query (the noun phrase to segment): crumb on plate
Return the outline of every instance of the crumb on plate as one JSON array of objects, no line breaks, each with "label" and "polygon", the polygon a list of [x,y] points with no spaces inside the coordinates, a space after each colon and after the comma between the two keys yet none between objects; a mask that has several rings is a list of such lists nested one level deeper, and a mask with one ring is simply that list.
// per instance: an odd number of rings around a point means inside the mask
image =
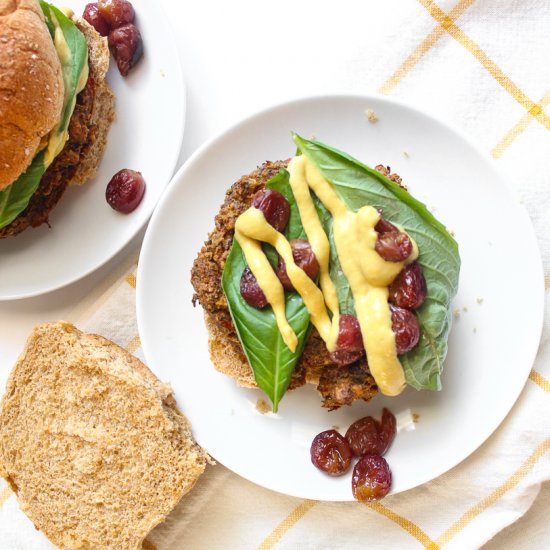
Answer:
[{"label": "crumb on plate", "polygon": [[370,109],[366,109],[365,113],[369,122],[371,123],[375,123],[379,120],[374,110]]},{"label": "crumb on plate", "polygon": [[263,414],[270,412],[271,412],[271,408],[264,399],[260,398],[259,398],[256,403],[255,407],[257,411]]}]

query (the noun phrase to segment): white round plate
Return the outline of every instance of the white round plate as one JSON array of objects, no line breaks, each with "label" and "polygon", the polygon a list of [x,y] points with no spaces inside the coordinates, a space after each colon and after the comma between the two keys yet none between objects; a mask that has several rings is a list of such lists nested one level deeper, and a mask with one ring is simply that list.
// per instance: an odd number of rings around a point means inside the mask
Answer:
[{"label": "white round plate", "polygon": [[[515,202],[491,161],[482,156],[458,132],[414,108],[380,97],[334,96],[298,100],[269,109],[243,121],[197,151],[177,173],[151,219],[141,254],[138,273],[137,311],[141,339],[148,364],[160,378],[172,384],[179,404],[192,423],[196,439],[218,461],[249,480],[276,491],[305,498],[338,501],[352,500],[350,474],[331,479],[313,467],[308,451],[316,433],[337,425],[343,433],[353,421],[368,414],[379,416],[384,405],[390,408],[402,423],[413,414],[416,421],[400,431],[386,456],[393,473],[393,494],[414,487],[443,474],[474,451],[500,424],[517,398],[528,376],[539,343],[543,311],[543,282],[541,262],[531,224],[523,208]],[[452,327],[441,392],[419,392],[409,389],[395,399],[377,396],[369,403],[359,402],[331,413],[321,408],[320,398],[312,385],[286,394],[276,415],[259,413],[255,406],[262,393],[237,387],[234,381],[216,372],[210,362],[201,306],[192,307],[191,266],[210,230],[229,185],[264,161],[288,158],[295,153],[291,130],[346,151],[369,164],[387,163],[404,178],[412,194],[434,209],[439,219],[455,232],[462,260],[459,292],[453,306],[460,314]],[[364,110],[373,109],[380,120],[369,124]]]},{"label": "white round plate", "polygon": [[[136,13],[136,20],[144,41],[144,56],[125,79],[120,75],[112,58],[107,79],[115,94],[117,118],[110,130],[106,150],[96,177],[81,187],[69,188],[60,202],[50,215],[50,228],[45,224],[35,229],[29,229],[17,236],[0,240],[0,300],[9,300],[42,294],[64,286],[81,278],[99,267],[120,251],[147,222],[161,194],[173,174],[180,150],[185,120],[185,91],[179,59],[175,43],[166,25],[166,16],[157,4],[141,0],[137,0],[133,2]],[[105,188],[112,175],[122,168],[129,168],[142,172],[147,186],[143,201],[133,213],[126,215],[115,212],[105,201]],[[70,5],[76,14],[82,14],[86,1],[71,1]]]}]

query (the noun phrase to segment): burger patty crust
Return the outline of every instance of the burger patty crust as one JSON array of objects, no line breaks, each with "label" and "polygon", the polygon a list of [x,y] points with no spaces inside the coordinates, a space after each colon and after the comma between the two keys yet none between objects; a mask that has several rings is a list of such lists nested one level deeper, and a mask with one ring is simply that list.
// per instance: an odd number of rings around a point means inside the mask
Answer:
[{"label": "burger patty crust", "polygon": [[92,122],[94,112],[97,87],[90,71],[90,75],[84,89],[78,94],[74,111],[68,129],[69,138],[62,150],[45,172],[36,191],[32,196],[26,208],[9,224],[0,229],[0,238],[3,238],[16,235],[29,227],[35,227],[48,222],[49,213],[61,198],[71,179],[76,172],[80,162],[97,138],[97,125]]},{"label": "burger patty crust", "polygon": [[[283,161],[271,162],[267,161],[251,173],[242,177],[227,191],[224,202],[215,220],[215,228],[210,234],[192,267],[191,281],[195,291],[193,303],[200,302],[208,318],[215,320],[218,332],[222,334],[225,340],[225,344],[230,346],[246,361],[228,309],[228,305],[221,286],[221,278],[224,266],[232,244],[235,222],[238,216],[251,206],[253,195],[287,164]],[[377,386],[369,371],[365,358],[346,366],[341,367],[332,362],[324,342],[320,337],[317,331],[313,328],[307,341],[302,355],[293,374],[290,390],[310,382],[315,383],[323,399],[323,406],[332,410],[351,403],[359,398],[368,402],[377,392]]]}]

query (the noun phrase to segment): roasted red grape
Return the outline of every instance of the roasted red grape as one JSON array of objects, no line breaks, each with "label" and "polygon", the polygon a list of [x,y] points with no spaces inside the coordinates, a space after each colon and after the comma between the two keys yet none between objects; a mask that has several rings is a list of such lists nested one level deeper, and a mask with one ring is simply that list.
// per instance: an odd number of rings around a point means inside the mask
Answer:
[{"label": "roasted red grape", "polygon": [[[391,232],[397,232],[399,231],[397,227],[381,216],[375,227],[375,231],[380,234]],[[377,211],[381,214],[383,212],[380,210]]]},{"label": "roasted red grape", "polygon": [[109,182],[106,189],[106,199],[109,205],[114,209],[123,213],[130,213],[138,206],[142,199],[145,192],[146,185],[141,173],[127,169],[123,169],[116,173]]},{"label": "roasted red grape", "polygon": [[317,435],[312,442],[310,451],[312,463],[319,469],[332,476],[339,476],[346,472],[350,466],[353,454],[348,442],[344,437],[335,430],[331,429],[323,432]]},{"label": "roasted red grape", "polygon": [[382,413],[382,420],[379,422],[370,416],[362,418],[351,424],[347,431],[345,436],[349,443],[355,456],[362,456],[368,454],[376,454],[383,455],[389,447],[395,436],[396,430],[396,420],[393,414],[385,407]]},{"label": "roasted red grape", "polygon": [[112,30],[109,34],[108,41],[111,52],[117,64],[118,69],[122,76],[126,76],[131,68],[138,62],[143,53],[143,44],[140,32],[135,25],[130,23]]},{"label": "roasted red grape", "polygon": [[418,262],[412,262],[403,268],[389,287],[389,300],[397,306],[410,309],[417,309],[424,301],[427,294],[427,287],[422,268]]},{"label": "roasted red grape", "polygon": [[380,424],[380,431],[379,433],[382,451],[378,454],[383,455],[387,451],[394,439],[396,434],[396,419],[392,412],[385,408],[384,407],[382,414],[382,418]]},{"label": "roasted red grape", "polygon": [[257,309],[262,309],[268,305],[268,302],[266,297],[259,285],[256,278],[248,266],[243,271],[240,282],[240,292],[242,297],[248,304]]},{"label": "roasted red grape", "polygon": [[366,454],[382,454],[382,444],[380,440],[380,427],[378,422],[369,415],[356,421],[349,427],[345,435],[355,456],[362,456]]},{"label": "roasted red grape", "polygon": [[338,347],[339,347],[353,351],[360,351],[364,350],[363,340],[359,323],[356,317],[350,314],[341,314],[339,320],[339,332],[337,342]]},{"label": "roasted red grape", "polygon": [[388,232],[379,234],[378,238],[375,244],[375,249],[384,260],[391,262],[400,262],[406,260],[411,254],[413,250],[412,240],[404,233],[398,231],[396,232]]},{"label": "roasted red grape", "polygon": [[83,14],[83,18],[91,25],[92,25],[99,34],[104,37],[108,35],[111,29],[109,24],[107,21],[99,12],[98,3],[90,3],[85,6]]},{"label": "roasted red grape", "polygon": [[390,490],[391,486],[392,478],[390,469],[385,459],[376,454],[370,454],[362,457],[357,463],[354,468],[352,478],[352,490],[355,498],[361,502],[369,502],[379,500],[385,497]]},{"label": "roasted red grape", "polygon": [[257,192],[253,198],[252,205],[256,208],[262,211],[268,223],[272,225],[278,232],[283,232],[288,222],[290,215],[290,207],[288,202],[284,196],[278,191],[271,189],[264,189]]},{"label": "roasted red grape", "polygon": [[387,220],[381,217],[375,226],[375,230],[378,234],[378,239],[375,245],[375,249],[384,260],[392,262],[398,262],[403,261],[409,257],[413,250],[412,242],[406,234],[399,231],[397,227]]},{"label": "roasted red grape", "polygon": [[113,30],[129,23],[133,23],[135,18],[134,8],[130,2],[126,0],[98,0],[98,9],[100,14]]},{"label": "roasted red grape", "polygon": [[330,353],[331,360],[338,365],[342,366],[350,364],[361,358],[364,354],[364,347],[359,322],[355,316],[348,314],[341,314],[339,321],[339,331],[336,350]]},{"label": "roasted red grape", "polygon": [[[299,239],[295,239],[290,241],[294,261],[313,281],[319,273],[320,267],[310,244],[307,240]],[[295,290],[287,273],[286,265],[282,257],[279,257],[276,273],[285,290],[291,291]]]},{"label": "roasted red grape", "polygon": [[418,343],[420,335],[420,329],[417,318],[412,311],[390,304],[390,308],[392,321],[392,329],[395,335],[396,345],[398,355],[405,353],[413,349]]}]

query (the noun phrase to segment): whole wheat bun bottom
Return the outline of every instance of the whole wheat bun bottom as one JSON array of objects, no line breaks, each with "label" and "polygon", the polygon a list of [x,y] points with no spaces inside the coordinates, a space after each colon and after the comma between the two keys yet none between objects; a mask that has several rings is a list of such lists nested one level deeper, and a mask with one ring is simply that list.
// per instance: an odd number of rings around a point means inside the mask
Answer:
[{"label": "whole wheat bun bottom", "polygon": [[189,423],[177,408],[169,387],[158,380],[145,365],[117,345],[97,335],[83,333],[69,323],[57,322],[37,326],[29,337],[24,350],[8,379],[6,393],[0,404],[0,471],[16,493],[21,508],[38,528],[57,546],[71,548],[97,548],[138,549],[151,529],[163,521],[178,502],[192,487],[204,470],[208,456],[193,440]]},{"label": "whole wheat bun bottom", "polygon": [[85,153],[81,158],[76,172],[67,184],[71,185],[80,185],[95,176],[105,148],[109,129],[115,118],[114,106],[115,102],[115,97],[105,78],[109,68],[110,54],[106,37],[101,37],[89,23],[81,18],[77,18],[73,21],[85,37],[88,45],[88,60],[90,72],[90,77],[94,79],[96,89],[93,112],[90,122],[94,129],[94,137]]}]

